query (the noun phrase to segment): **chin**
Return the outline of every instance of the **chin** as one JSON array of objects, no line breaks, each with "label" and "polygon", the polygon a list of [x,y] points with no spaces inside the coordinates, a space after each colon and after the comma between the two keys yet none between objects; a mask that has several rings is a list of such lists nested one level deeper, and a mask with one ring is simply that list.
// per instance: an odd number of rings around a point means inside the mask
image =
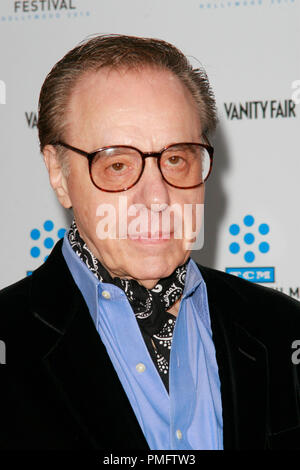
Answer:
[{"label": "chin", "polygon": [[139,257],[135,263],[131,265],[131,271],[135,279],[144,280],[151,280],[149,279],[157,280],[161,278],[167,277],[180,265],[184,263],[188,256],[184,253],[179,254],[176,256],[170,252],[164,256],[160,253],[159,255],[152,254],[151,256],[143,257]]}]

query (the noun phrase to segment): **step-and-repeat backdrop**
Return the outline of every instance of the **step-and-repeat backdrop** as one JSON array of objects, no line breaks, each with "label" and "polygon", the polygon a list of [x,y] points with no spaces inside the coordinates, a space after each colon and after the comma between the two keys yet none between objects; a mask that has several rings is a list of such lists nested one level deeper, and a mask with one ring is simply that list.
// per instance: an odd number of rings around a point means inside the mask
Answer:
[{"label": "step-and-repeat backdrop", "polygon": [[118,33],[161,38],[173,43],[187,55],[195,66],[200,63],[206,69],[217,99],[219,126],[213,140],[215,159],[213,173],[206,186],[205,225],[204,248],[191,254],[196,261],[282,291],[300,301],[300,103],[300,0],[90,0],[0,0],[0,134],[1,138],[0,183],[0,230],[1,288],[20,279],[44,262],[56,241],[63,236],[70,223],[72,213],[61,208],[49,184],[47,172],[39,152],[37,132],[37,107],[39,91],[46,75],[57,60],[82,40],[97,33]]}]

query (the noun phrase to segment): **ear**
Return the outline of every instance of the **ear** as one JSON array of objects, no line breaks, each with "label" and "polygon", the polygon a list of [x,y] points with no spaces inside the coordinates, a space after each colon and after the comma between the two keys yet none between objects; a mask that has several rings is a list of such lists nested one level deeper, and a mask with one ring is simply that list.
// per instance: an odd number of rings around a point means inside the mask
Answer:
[{"label": "ear", "polygon": [[57,149],[52,145],[46,145],[43,150],[44,161],[48,171],[50,183],[56,194],[59,201],[63,207],[68,208],[72,207],[72,204],[69,195],[67,182],[67,178],[64,173],[61,162],[59,160]]}]

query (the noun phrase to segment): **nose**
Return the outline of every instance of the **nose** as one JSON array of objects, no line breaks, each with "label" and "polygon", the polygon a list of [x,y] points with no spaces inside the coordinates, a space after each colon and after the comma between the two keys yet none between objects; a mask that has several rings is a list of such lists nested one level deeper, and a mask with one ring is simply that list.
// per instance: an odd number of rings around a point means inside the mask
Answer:
[{"label": "nose", "polygon": [[[156,211],[162,211],[170,204],[169,191],[169,186],[163,178],[158,165],[158,159],[155,157],[150,155],[145,160],[144,170],[142,175],[136,186],[135,203],[143,203],[149,210]],[[151,208],[154,203],[157,207]]]}]

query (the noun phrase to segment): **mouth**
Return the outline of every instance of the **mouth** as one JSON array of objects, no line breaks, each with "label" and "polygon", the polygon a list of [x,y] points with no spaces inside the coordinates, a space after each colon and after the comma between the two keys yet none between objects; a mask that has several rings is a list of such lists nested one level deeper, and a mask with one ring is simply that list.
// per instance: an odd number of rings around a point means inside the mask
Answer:
[{"label": "mouth", "polygon": [[173,232],[157,232],[153,233],[149,232],[144,232],[146,233],[140,233],[132,235],[128,234],[128,238],[131,240],[139,242],[145,242],[154,243],[165,242],[173,238]]}]

